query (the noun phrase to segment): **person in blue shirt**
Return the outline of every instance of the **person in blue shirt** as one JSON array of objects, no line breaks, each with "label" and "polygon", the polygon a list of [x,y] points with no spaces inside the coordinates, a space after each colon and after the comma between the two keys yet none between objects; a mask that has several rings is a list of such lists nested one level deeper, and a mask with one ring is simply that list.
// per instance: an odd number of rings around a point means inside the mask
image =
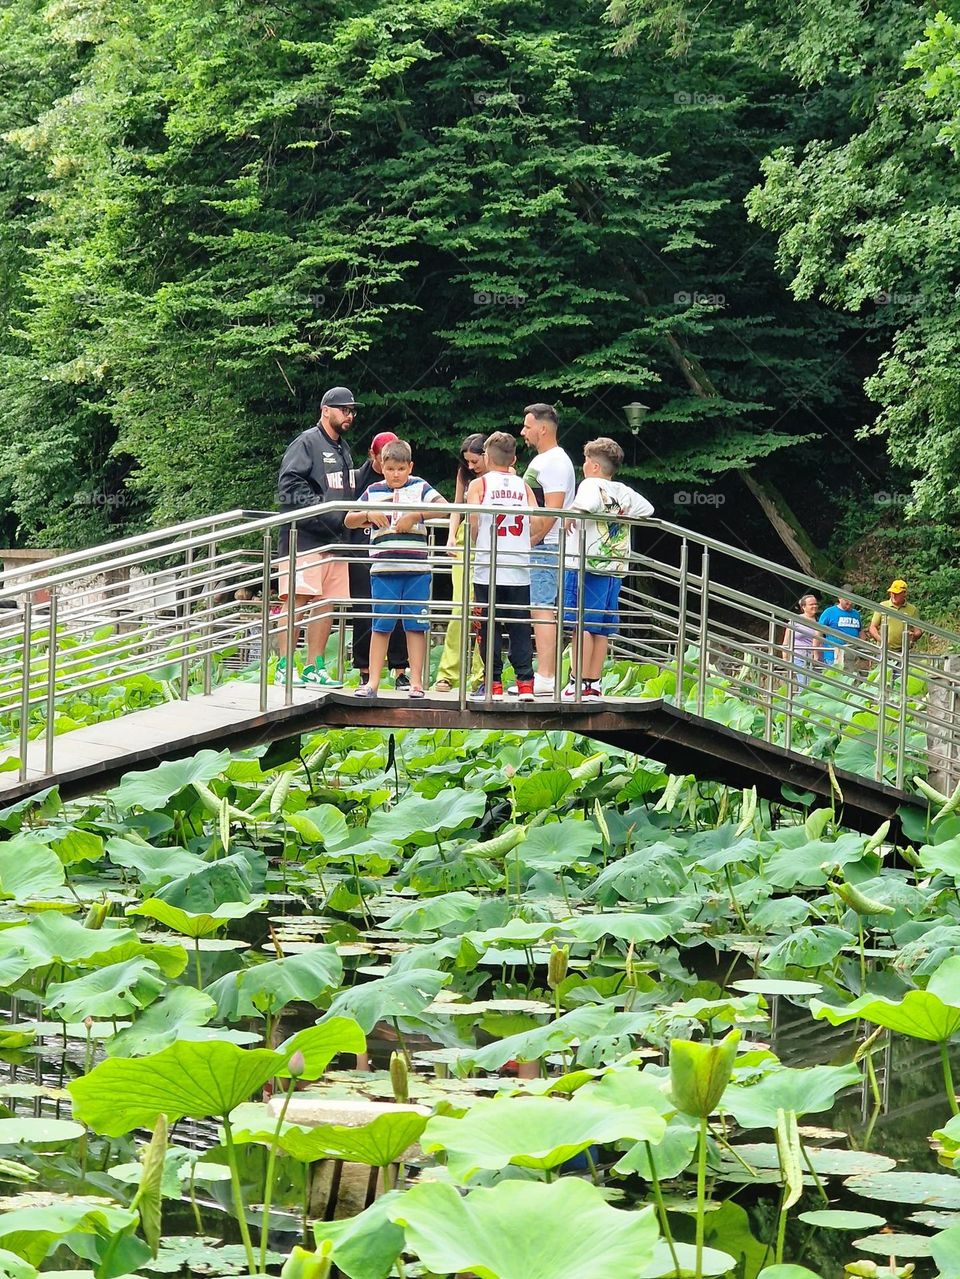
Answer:
[{"label": "person in blue shirt", "polygon": [[837,633],[825,636],[823,660],[841,671],[844,666],[844,649],[849,639],[856,639],[860,636],[862,624],[860,614],[854,607],[848,595],[850,587],[842,587],[839,593],[837,603],[825,609],[818,619],[821,625]]}]

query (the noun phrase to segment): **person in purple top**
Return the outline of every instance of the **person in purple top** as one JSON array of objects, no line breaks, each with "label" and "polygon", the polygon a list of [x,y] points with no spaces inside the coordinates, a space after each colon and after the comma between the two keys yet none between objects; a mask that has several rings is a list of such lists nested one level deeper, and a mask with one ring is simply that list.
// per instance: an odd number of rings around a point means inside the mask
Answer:
[{"label": "person in purple top", "polygon": [[808,682],[809,676],[807,672],[821,660],[822,637],[817,625],[818,598],[814,593],[805,593],[798,602],[800,617],[788,623],[784,630],[781,655],[784,661],[792,663],[798,670],[797,685],[802,688]]}]

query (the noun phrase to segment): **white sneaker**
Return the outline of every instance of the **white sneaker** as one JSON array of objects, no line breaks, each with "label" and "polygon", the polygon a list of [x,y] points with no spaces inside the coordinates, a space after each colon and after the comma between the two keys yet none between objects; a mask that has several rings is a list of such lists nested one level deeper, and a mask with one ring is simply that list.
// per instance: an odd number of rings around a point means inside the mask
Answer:
[{"label": "white sneaker", "polygon": [[535,673],[533,693],[535,697],[555,699],[555,679],[552,677],[544,677]]}]

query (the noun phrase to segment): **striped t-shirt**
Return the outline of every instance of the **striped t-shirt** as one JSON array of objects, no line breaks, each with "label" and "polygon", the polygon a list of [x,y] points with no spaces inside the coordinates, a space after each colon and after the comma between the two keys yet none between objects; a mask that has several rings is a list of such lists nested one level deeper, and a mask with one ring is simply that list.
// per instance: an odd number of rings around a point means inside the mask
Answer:
[{"label": "striped t-shirt", "polygon": [[[383,528],[370,528],[371,572],[428,572],[427,528],[422,521],[417,523],[411,531],[400,533],[395,532],[395,525],[403,512],[390,513],[390,526]],[[441,496],[432,486],[419,477],[411,476],[401,488],[393,489],[383,480],[371,484],[358,500],[380,506],[403,504],[429,506]]]}]

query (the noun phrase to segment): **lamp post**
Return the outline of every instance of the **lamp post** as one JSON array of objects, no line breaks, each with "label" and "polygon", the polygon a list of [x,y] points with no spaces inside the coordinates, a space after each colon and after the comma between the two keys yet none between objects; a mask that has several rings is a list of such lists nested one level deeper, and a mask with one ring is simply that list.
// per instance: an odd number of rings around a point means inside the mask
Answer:
[{"label": "lamp post", "polygon": [[628,426],[632,433],[637,433],[650,410],[649,406],[639,402],[635,401],[623,406],[623,410]]}]

